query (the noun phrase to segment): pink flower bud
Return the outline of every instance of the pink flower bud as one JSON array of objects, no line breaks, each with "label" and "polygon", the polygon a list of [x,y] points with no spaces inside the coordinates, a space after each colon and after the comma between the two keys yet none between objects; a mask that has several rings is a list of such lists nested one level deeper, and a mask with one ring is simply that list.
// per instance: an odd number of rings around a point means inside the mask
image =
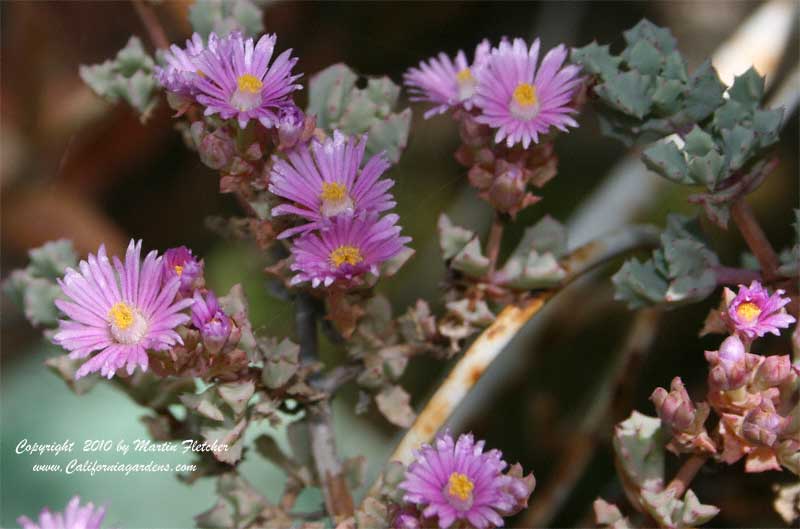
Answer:
[{"label": "pink flower bud", "polygon": [[764,389],[779,386],[788,381],[792,375],[792,367],[789,355],[773,355],[765,358],[763,362],[756,372],[754,380],[757,386]]},{"label": "pink flower bud", "polygon": [[775,444],[779,436],[791,421],[789,417],[783,417],[776,412],[774,405],[769,398],[762,398],[759,406],[748,412],[744,419],[742,426],[742,431],[745,438],[752,442],[771,447]]},{"label": "pink flower bud", "polygon": [[198,147],[198,151],[202,162],[211,169],[218,170],[225,168],[230,164],[236,152],[235,144],[233,138],[222,129],[218,129],[212,133],[206,134],[202,139]]},{"label": "pink flower bud", "polygon": [[494,179],[494,175],[479,165],[473,165],[468,172],[468,178],[471,185],[480,190],[486,189],[490,187]]},{"label": "pink flower bud", "polygon": [[523,176],[522,170],[517,166],[499,161],[498,166],[499,174],[494,181],[489,191],[489,201],[494,208],[501,212],[508,213],[519,209],[526,195],[526,186]]},{"label": "pink flower bud", "polygon": [[671,384],[671,391],[667,392],[664,388],[657,388],[650,397],[654,404],[658,415],[664,423],[674,430],[681,432],[690,430],[694,424],[697,417],[696,409],[683,384],[680,377],[675,377]]},{"label": "pink flower bud", "polygon": [[737,336],[733,335],[724,340],[718,351],[706,351],[705,356],[711,367],[709,374],[709,385],[716,390],[728,391],[740,388],[747,383],[750,373],[757,363],[758,357],[746,353],[744,345]]}]

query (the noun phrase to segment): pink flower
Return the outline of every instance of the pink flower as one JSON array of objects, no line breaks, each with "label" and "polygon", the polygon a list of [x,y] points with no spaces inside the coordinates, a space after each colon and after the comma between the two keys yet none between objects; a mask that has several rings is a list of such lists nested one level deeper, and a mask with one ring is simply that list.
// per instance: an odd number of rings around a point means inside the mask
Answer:
[{"label": "pink flower", "polygon": [[400,253],[411,239],[400,235],[401,228],[396,225],[398,215],[390,214],[379,219],[376,214],[358,216],[340,216],[332,218],[330,226],[320,231],[307,234],[296,239],[291,249],[293,260],[290,269],[298,273],[291,280],[292,285],[308,281],[316,288],[321,285],[327,287],[336,282],[346,286],[358,282],[365,273],[379,275],[379,265]]},{"label": "pink flower", "polygon": [[464,52],[459,50],[454,61],[444,53],[440,53],[436,56],[420,63],[418,68],[412,67],[404,75],[404,81],[409,90],[411,101],[423,101],[433,103],[437,105],[426,111],[424,115],[426,119],[445,112],[451,108],[462,104],[467,110],[472,109],[472,97],[474,96],[477,83],[476,78],[477,72],[488,57],[490,46],[488,40],[483,40],[476,48],[473,61],[470,65]]},{"label": "pink flower", "polygon": [[455,443],[450,434],[446,433],[436,439],[434,446],[424,444],[416,454],[416,459],[409,467],[404,481],[398,486],[406,492],[404,500],[419,507],[426,518],[438,517],[438,527],[445,529],[457,521],[464,521],[478,529],[502,526],[504,522],[500,513],[512,511],[519,500],[512,493],[513,478],[502,473],[507,465],[498,449],[483,453],[484,441],[475,442],[472,434],[462,434]]},{"label": "pink flower", "polygon": [[17,521],[22,527],[22,529],[99,529],[105,514],[105,508],[95,508],[91,502],[82,507],[80,504],[80,498],[76,496],[69,501],[64,512],[59,512],[53,513],[48,508],[44,508],[40,513],[38,523],[25,516],[18,517]]},{"label": "pink flower", "polygon": [[175,328],[189,320],[189,315],[180,312],[193,303],[193,299],[175,300],[181,281],[177,276],[162,285],[163,270],[162,258],[157,257],[155,251],[150,252],[142,263],[140,259],[141,242],[130,241],[124,264],[115,256],[112,263],[107,256],[105,247],[101,246],[96,257],[90,254],[87,260],[79,262],[80,272],[68,267],[63,279],[58,281],[66,299],[56,299],[55,304],[69,319],[61,320],[53,341],[68,350],[72,359],[93,356],[77,370],[76,379],[97,371],[111,379],[119,368],[126,367],[128,374],[132,374],[138,364],[145,371],[148,366],[147,349],[165,350],[182,341]]},{"label": "pink flower", "polygon": [[728,307],[727,316],[735,331],[751,340],[757,337],[761,337],[768,333],[780,335],[779,329],[787,328],[791,324],[795,322],[795,318],[788,314],[783,307],[789,303],[791,299],[781,296],[786,292],[777,289],[772,295],[757,281],[753,281],[749,287],[739,285],[739,291]]},{"label": "pink flower", "polygon": [[282,231],[278,238],[285,238],[324,227],[330,218],[341,215],[355,215],[363,213],[379,213],[395,207],[395,201],[388,191],[394,184],[393,180],[381,177],[391,164],[382,153],[373,156],[361,167],[367,140],[366,134],[360,138],[348,137],[337,130],[325,141],[313,140],[310,144],[299,146],[287,153],[287,159],[275,157],[270,179],[269,191],[274,194],[290,201],[272,208],[272,215],[294,214],[308,221],[302,225]]},{"label": "pink flower", "polygon": [[575,65],[563,66],[568,54],[567,49],[563,44],[549,51],[537,69],[540,44],[538,39],[528,48],[525,42],[519,38],[510,43],[504,40],[493,50],[478,74],[478,81],[473,102],[482,111],[476,120],[496,129],[495,139],[498,143],[504,140],[509,148],[520,142],[526,150],[531,143],[539,143],[539,134],[545,134],[553,127],[566,132],[566,126],[576,127],[578,123],[569,115],[576,112],[572,105],[573,96],[583,80],[579,75],[580,67]]}]

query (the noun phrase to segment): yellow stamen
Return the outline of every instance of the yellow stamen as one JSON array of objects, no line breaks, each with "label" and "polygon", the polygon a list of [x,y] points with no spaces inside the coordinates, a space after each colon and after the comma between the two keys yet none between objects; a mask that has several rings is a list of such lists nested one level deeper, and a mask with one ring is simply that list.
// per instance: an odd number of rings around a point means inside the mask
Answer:
[{"label": "yellow stamen", "polygon": [[330,257],[331,263],[338,267],[345,263],[352,265],[355,265],[364,260],[358,247],[344,245],[337,248],[331,252]]},{"label": "yellow stamen", "polygon": [[455,497],[462,501],[466,501],[470,496],[474,488],[474,483],[464,474],[455,472],[450,475],[448,482],[449,487],[448,492],[451,496]]},{"label": "yellow stamen", "polygon": [[180,265],[175,265],[174,268],[175,271],[179,278],[182,274],[182,272],[184,267]]},{"label": "yellow stamen", "polygon": [[134,320],[134,313],[130,306],[123,302],[118,302],[113,305],[109,311],[109,317],[113,319],[113,323],[119,330],[124,330],[131,326]]},{"label": "yellow stamen", "polygon": [[528,107],[536,104],[538,100],[535,86],[528,83],[520,83],[515,89],[513,93],[513,97],[517,104],[523,107]]},{"label": "yellow stamen", "polygon": [[196,70],[196,73],[199,77],[204,78],[206,77],[205,73],[201,70],[200,69]]},{"label": "yellow stamen", "polygon": [[737,315],[741,318],[747,322],[751,322],[757,318],[761,314],[761,310],[755,303],[749,302],[744,302],[739,305],[736,310]]},{"label": "yellow stamen", "polygon": [[334,183],[323,182],[320,197],[323,201],[330,201],[337,202],[343,200],[347,196],[347,192],[346,188],[343,184],[334,182]]},{"label": "yellow stamen", "polygon": [[237,81],[238,87],[241,92],[257,93],[262,89],[263,83],[256,77],[250,74],[245,74],[240,76]]},{"label": "yellow stamen", "polygon": [[473,77],[469,68],[464,68],[457,73],[456,76],[457,81],[462,83],[468,81],[472,80]]}]

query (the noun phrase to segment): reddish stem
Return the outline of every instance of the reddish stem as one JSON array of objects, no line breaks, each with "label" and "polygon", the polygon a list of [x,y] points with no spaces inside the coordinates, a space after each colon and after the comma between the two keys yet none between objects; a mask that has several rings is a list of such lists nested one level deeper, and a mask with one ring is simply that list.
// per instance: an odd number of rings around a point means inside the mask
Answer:
[{"label": "reddish stem", "polygon": [[777,270],[779,266],[779,260],[777,255],[757,220],[752,209],[744,198],[739,198],[733,205],[731,209],[731,215],[733,220],[737,226],[748,246],[755,256],[761,267],[764,278],[768,283],[778,278]]},{"label": "reddish stem", "polygon": [[146,30],[153,45],[157,48],[165,49],[169,47],[170,43],[165,33],[163,28],[153,10],[142,0],[132,0],[133,5]]},{"label": "reddish stem", "polygon": [[708,459],[707,455],[693,455],[687,460],[683,464],[676,475],[666,488],[671,489],[675,492],[675,498],[681,498],[688,488],[691,482]]},{"label": "reddish stem", "polygon": [[494,273],[496,269],[504,228],[502,220],[499,213],[495,212],[495,213],[487,244],[487,251],[489,262],[489,276],[491,277]]},{"label": "reddish stem", "polygon": [[731,285],[748,284],[754,280],[758,281],[762,280],[761,274],[758,271],[728,267],[720,266],[713,269],[716,276],[717,285]]}]

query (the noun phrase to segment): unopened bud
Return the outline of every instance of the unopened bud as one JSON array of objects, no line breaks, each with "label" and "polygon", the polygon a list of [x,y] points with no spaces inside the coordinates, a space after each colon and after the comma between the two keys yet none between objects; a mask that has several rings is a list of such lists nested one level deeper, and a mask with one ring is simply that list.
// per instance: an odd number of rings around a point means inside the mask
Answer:
[{"label": "unopened bud", "polygon": [[761,389],[780,386],[791,378],[792,374],[792,367],[789,355],[773,355],[765,358],[763,362],[756,372],[754,379],[755,384]]},{"label": "unopened bud", "polygon": [[507,164],[503,164],[501,172],[494,180],[489,191],[489,201],[494,208],[503,213],[508,213],[519,209],[526,195],[526,186],[521,169],[515,165]]},{"label": "unopened bud", "polygon": [[468,172],[468,178],[471,185],[480,190],[484,190],[490,187],[494,178],[494,174],[478,165],[473,165]]},{"label": "unopened bud", "polygon": [[210,168],[215,170],[219,170],[228,166],[231,162],[236,152],[235,141],[222,129],[218,129],[212,133],[206,134],[202,139],[198,147],[198,151],[202,162]]},{"label": "unopened bud", "polygon": [[716,390],[729,391],[743,387],[747,382],[750,372],[755,366],[753,361],[748,357],[744,345],[738,337],[734,335],[724,340],[718,351],[706,351],[705,356],[712,367],[709,373],[709,384]]},{"label": "unopened bud", "polygon": [[779,415],[776,411],[774,405],[770,399],[762,397],[759,406],[748,412],[744,419],[742,426],[742,430],[744,437],[752,442],[771,447],[775,444],[779,436],[790,422],[790,418]]}]

